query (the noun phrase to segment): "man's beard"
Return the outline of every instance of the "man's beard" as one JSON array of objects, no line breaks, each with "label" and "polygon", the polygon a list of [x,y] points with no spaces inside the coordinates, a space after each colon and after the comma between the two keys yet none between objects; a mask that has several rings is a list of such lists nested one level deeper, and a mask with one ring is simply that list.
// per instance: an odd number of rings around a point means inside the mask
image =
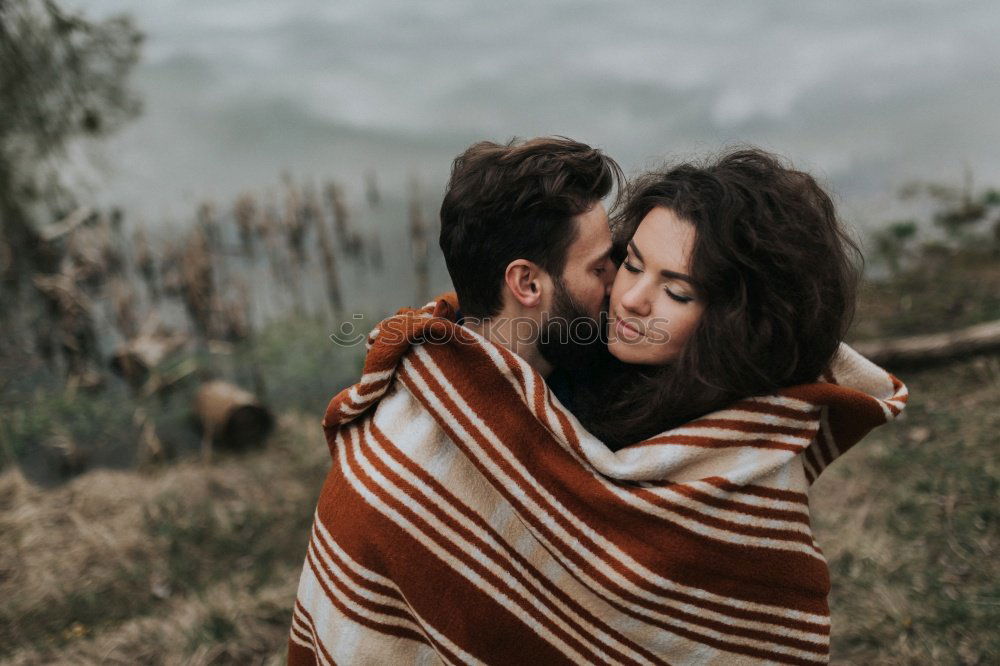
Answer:
[{"label": "man's beard", "polygon": [[607,301],[596,319],[569,293],[561,279],[553,279],[554,289],[552,305],[549,315],[542,328],[538,346],[539,353],[555,368],[566,370],[581,366],[587,366],[602,358],[607,348]]}]

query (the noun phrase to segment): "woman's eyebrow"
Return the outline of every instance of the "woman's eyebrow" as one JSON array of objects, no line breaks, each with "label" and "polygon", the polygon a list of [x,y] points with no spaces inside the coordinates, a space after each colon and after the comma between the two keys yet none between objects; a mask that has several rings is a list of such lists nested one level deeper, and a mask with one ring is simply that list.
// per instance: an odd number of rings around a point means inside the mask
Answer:
[{"label": "woman's eyebrow", "polygon": [[672,279],[677,279],[685,281],[693,285],[695,281],[691,277],[685,274],[671,271],[665,269],[660,271],[661,276]]},{"label": "woman's eyebrow", "polygon": [[[660,271],[661,276],[670,279],[676,279],[683,280],[693,285],[695,281],[691,277],[685,274],[664,269]],[[638,260],[643,263],[645,263],[643,258],[636,245],[634,240],[630,240],[628,244]]]},{"label": "woman's eyebrow", "polygon": [[645,263],[642,255],[639,251],[634,241],[635,240],[630,240],[628,244],[629,248],[632,250],[636,257],[639,261]]}]

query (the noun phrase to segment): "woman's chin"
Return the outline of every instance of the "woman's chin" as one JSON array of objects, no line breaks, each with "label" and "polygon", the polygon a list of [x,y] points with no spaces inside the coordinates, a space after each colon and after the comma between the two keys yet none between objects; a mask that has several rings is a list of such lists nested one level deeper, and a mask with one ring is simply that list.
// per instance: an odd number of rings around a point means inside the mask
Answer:
[{"label": "woman's chin", "polygon": [[645,350],[640,348],[635,345],[619,340],[610,340],[608,346],[608,351],[616,358],[624,363],[646,365],[651,363]]},{"label": "woman's chin", "polygon": [[624,340],[612,338],[608,344],[608,352],[621,362],[634,365],[660,366],[669,364],[676,356],[665,349],[659,348],[655,345],[630,343]]}]

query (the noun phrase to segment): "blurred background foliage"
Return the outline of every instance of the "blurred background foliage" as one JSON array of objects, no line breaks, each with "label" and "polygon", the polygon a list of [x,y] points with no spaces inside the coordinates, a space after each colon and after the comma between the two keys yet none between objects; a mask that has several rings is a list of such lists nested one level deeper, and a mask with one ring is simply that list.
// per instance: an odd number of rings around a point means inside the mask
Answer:
[{"label": "blurred background foliage", "polygon": [[[130,80],[144,37],[127,16],[94,21],[51,0],[4,0],[0,5],[0,527],[0,660],[11,662],[281,663],[292,600],[318,489],[329,463],[318,421],[328,398],[358,375],[364,347],[334,344],[330,334],[351,338],[397,307],[420,302],[448,286],[442,261],[431,250],[436,202],[414,176],[403,194],[381,188],[377,174],[358,165],[364,195],[355,197],[336,179],[279,177],[269,191],[247,191],[229,201],[199,203],[180,224],[131,222],[117,207],[100,206],[74,182],[67,165],[136,118],[143,106]],[[994,663],[1000,658],[997,512],[1000,477],[995,453],[1000,401],[1000,358],[994,350],[900,373],[913,395],[903,419],[876,432],[819,480],[813,501],[818,538],[832,566],[834,663]],[[913,182],[896,193],[913,215],[865,225],[866,275],[851,343],[944,332],[1000,319],[1000,189],[975,185],[971,169],[956,182]],[[203,388],[213,379],[245,391],[275,419],[274,433],[250,450],[232,450],[196,407]]]}]

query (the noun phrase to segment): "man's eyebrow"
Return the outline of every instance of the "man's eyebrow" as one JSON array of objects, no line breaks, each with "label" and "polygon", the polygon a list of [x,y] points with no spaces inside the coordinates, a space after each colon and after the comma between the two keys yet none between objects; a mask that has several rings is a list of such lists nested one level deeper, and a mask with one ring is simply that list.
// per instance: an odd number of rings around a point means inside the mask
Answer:
[{"label": "man's eyebrow", "polygon": [[593,260],[591,264],[601,264],[605,262],[611,255],[613,251],[613,246],[609,246],[604,252]]},{"label": "man's eyebrow", "polygon": [[[677,279],[685,281],[693,285],[694,281],[693,278],[685,274],[664,269],[660,271],[661,276],[670,279]],[[645,263],[643,258],[636,245],[633,239],[629,241],[629,246],[639,261]]]}]

